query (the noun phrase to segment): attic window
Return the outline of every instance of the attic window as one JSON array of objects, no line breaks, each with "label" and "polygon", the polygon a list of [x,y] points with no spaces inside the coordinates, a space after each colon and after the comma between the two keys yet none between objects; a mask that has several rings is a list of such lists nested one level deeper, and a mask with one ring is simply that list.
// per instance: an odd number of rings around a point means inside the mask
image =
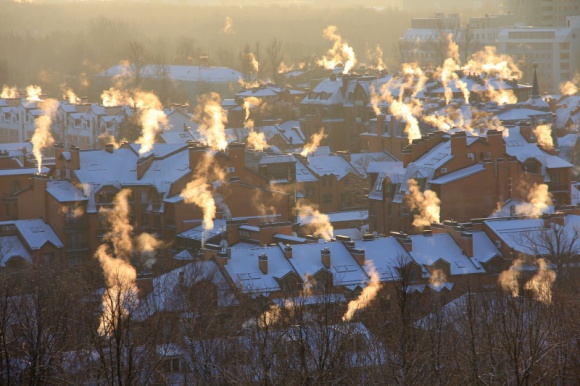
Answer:
[{"label": "attic window", "polygon": [[467,153],[467,158],[471,160],[472,161],[476,160],[475,159],[475,157],[474,153],[470,152],[471,153]]},{"label": "attic window", "polygon": [[446,174],[448,170],[446,169],[448,168],[441,168],[441,174]]}]

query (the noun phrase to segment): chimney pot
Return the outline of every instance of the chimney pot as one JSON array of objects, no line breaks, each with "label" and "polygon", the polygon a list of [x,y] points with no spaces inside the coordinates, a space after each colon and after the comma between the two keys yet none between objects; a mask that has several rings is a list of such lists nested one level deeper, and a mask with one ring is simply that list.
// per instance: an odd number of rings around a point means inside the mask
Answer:
[{"label": "chimney pot", "polygon": [[321,257],[322,263],[326,269],[330,269],[331,263],[331,256],[330,251],[328,247],[327,247],[321,250]]},{"label": "chimney pot", "polygon": [[267,274],[268,272],[268,255],[264,253],[263,253],[258,256],[259,263],[259,267],[263,274]]},{"label": "chimney pot", "polygon": [[284,249],[284,254],[287,259],[291,259],[293,254],[292,246],[288,244],[287,243]]}]

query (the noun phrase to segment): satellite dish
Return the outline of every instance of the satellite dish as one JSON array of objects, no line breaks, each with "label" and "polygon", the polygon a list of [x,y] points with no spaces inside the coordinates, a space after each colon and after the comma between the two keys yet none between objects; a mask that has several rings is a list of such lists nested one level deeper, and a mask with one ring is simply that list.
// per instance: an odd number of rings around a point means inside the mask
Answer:
[{"label": "satellite dish", "polygon": [[226,239],[222,239],[219,244],[223,252],[224,251],[228,248],[228,241]]},{"label": "satellite dish", "polygon": [[378,232],[375,231],[372,233],[374,238],[377,238],[378,236]]}]

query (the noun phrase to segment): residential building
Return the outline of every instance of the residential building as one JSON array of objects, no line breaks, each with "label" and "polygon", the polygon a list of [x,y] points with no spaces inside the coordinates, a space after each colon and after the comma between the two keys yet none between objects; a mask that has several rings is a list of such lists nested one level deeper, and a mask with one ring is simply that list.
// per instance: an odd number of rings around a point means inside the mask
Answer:
[{"label": "residential building", "polygon": [[410,233],[413,229],[414,215],[409,197],[409,180],[414,179],[422,190],[432,189],[440,201],[440,218],[468,222],[471,218],[486,217],[496,210],[498,203],[504,203],[510,200],[526,201],[531,186],[546,183],[557,204],[567,205],[571,203],[570,189],[572,165],[556,155],[553,149],[542,150],[536,143],[531,126],[509,128],[509,136],[504,140],[501,132],[489,129],[486,135],[473,137],[461,131],[449,136],[439,132],[420,140],[415,140],[403,153],[403,165],[383,164],[370,164],[369,171],[373,188],[369,195],[369,216],[371,230],[386,234],[391,231],[404,230]]},{"label": "residential building", "polygon": [[524,74],[524,79],[532,77],[534,66],[537,66],[541,89],[551,93],[558,93],[558,87],[561,83],[571,80],[580,69],[580,42],[577,38],[580,33],[580,16],[573,17],[569,15],[566,19],[566,25],[559,27],[514,27],[502,29],[498,36],[498,51],[510,55],[521,64],[520,68]]},{"label": "residential building", "polygon": [[180,145],[157,144],[152,151],[144,155],[139,154],[139,145],[126,145],[118,149],[109,146],[104,150],[81,150],[73,146],[67,151],[60,145],[56,147],[56,163],[54,174],[59,180],[48,180],[46,176],[35,176],[31,185],[18,194],[18,218],[31,218],[40,216],[52,225],[59,237],[67,241],[65,251],[70,264],[75,264],[98,246],[105,231],[101,210],[112,208],[115,195],[123,189],[130,189],[131,222],[136,233],[144,232],[155,233],[168,242],[173,241],[177,234],[201,224],[203,216],[201,209],[193,204],[187,204],[180,194],[195,173],[198,166],[207,153],[212,155],[214,161],[227,175],[221,184],[216,184],[214,193],[221,204],[219,216],[244,217],[253,216],[266,208],[273,208],[283,221],[288,219],[290,214],[288,194],[272,188],[267,179],[245,168],[245,145],[231,143],[226,152],[212,152],[200,144]]},{"label": "residential building", "polygon": [[49,224],[40,219],[31,219],[29,220],[24,220],[4,221],[0,222],[0,272],[7,270],[13,272],[23,268],[39,260],[50,262],[57,264],[62,263],[62,255],[63,245],[61,241]]},{"label": "residential building", "polygon": [[516,17],[516,21],[530,26],[539,27],[561,27],[566,25],[566,17],[580,15],[580,1],[576,0],[509,0],[506,2],[507,10]]}]

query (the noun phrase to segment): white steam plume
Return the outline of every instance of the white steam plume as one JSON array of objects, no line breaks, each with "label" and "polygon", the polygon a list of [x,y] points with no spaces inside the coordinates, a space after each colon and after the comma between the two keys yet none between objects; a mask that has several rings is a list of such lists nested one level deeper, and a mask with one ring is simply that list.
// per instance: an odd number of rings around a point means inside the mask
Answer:
[{"label": "white steam plume", "polygon": [[320,145],[321,141],[328,136],[324,133],[324,129],[322,128],[319,132],[312,135],[310,140],[311,141],[306,144],[300,154],[301,156],[305,157],[309,155],[314,153]]},{"label": "white steam plume", "polygon": [[342,320],[346,322],[350,321],[354,315],[356,311],[366,308],[377,295],[380,288],[380,281],[379,276],[376,270],[372,261],[368,260],[364,263],[368,266],[369,270],[370,281],[359,296],[358,298],[349,302],[347,312],[343,315]]},{"label": "white steam plume", "polygon": [[546,184],[534,184],[530,190],[527,197],[528,201],[515,206],[515,212],[519,215],[538,217],[547,212],[552,202],[551,195]]},{"label": "white steam plume", "polygon": [[356,63],[356,57],[353,48],[348,45],[347,42],[342,40],[341,36],[336,33],[338,27],[331,25],[324,29],[323,36],[327,39],[333,42],[333,47],[327,51],[326,55],[316,62],[328,69],[333,69],[340,63],[344,63],[344,67],[343,74],[348,74]]},{"label": "white steam plume", "polygon": [[418,212],[414,217],[413,226],[419,228],[423,228],[430,225],[433,222],[440,222],[440,201],[435,192],[428,190],[421,192],[415,179],[408,179],[409,190],[409,194],[406,199],[411,210],[415,210]]},{"label": "white steam plume", "polygon": [[35,130],[31,140],[33,147],[33,154],[37,162],[38,172],[40,175],[42,168],[42,150],[50,146],[55,142],[51,132],[51,124],[59,105],[57,100],[53,99],[48,99],[40,102],[40,107],[44,114],[34,120]]},{"label": "white steam plume", "polygon": [[216,93],[203,94],[198,100],[198,105],[194,112],[194,119],[199,125],[199,130],[202,137],[202,141],[211,148],[215,150],[225,150],[228,145],[225,132],[225,125],[227,122],[227,114],[221,105],[221,97]]},{"label": "white steam plume", "polygon": [[308,222],[305,226],[306,230],[313,235],[321,237],[327,241],[331,240],[334,234],[334,229],[330,221],[329,216],[321,212],[312,206],[302,203],[297,203],[296,209],[299,217],[307,218]]}]

